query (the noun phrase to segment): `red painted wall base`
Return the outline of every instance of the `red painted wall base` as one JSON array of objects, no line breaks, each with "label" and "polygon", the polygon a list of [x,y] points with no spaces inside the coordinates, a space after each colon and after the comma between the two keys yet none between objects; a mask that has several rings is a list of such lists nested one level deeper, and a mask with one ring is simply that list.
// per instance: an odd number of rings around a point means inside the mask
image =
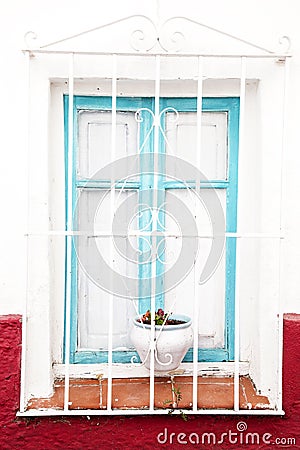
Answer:
[{"label": "red painted wall base", "polygon": [[1,402],[0,415],[0,450],[52,450],[61,449],[92,450],[157,449],[161,448],[174,449],[182,448],[221,449],[280,449],[287,448],[300,449],[300,315],[289,314],[284,316],[284,409],[286,413],[284,417],[266,417],[190,416],[187,422],[176,416],[93,417],[62,417],[25,419],[16,417],[19,401],[21,333],[21,321],[19,316],[0,316],[0,398]]}]

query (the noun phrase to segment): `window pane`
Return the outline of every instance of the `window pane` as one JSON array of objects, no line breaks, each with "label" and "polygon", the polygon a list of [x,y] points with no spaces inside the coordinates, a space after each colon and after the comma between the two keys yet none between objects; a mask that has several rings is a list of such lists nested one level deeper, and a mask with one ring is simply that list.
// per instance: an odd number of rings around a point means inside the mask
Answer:
[{"label": "window pane", "polygon": [[[80,152],[78,158],[77,176],[81,179],[90,178],[102,168],[111,162],[111,127],[112,113],[109,111],[80,111],[78,115],[78,140]],[[117,112],[116,149],[116,159],[130,155],[135,154],[138,148],[138,124],[135,118],[135,112]]]},{"label": "window pane", "polygon": [[[111,287],[110,280],[103,279],[103,263],[109,267],[109,274],[116,274],[121,277],[125,292],[129,276],[133,280],[130,284],[132,290],[132,284],[136,285],[136,293],[138,289],[137,266],[133,261],[137,252],[136,244],[137,240],[134,236],[128,239],[124,236],[106,237],[98,235],[111,233],[110,214],[112,192],[96,189],[84,189],[81,193],[81,199],[78,210],[78,222],[80,231],[88,231],[86,236],[80,238],[78,249],[79,262],[77,271],[78,281],[78,309],[79,349],[107,349],[108,341],[108,313],[110,296],[106,289]],[[137,314],[132,300],[120,298],[114,294],[113,349],[125,349],[130,346],[129,333],[130,319]],[[137,191],[115,191],[115,213],[121,223],[122,230],[119,226],[118,231],[125,235],[128,225],[132,230],[135,226],[132,220],[133,214],[132,208],[126,206],[130,198],[130,205],[134,205],[137,200]],[[103,262],[99,263],[99,253]]]},{"label": "window pane", "polygon": [[[199,168],[203,175],[210,180],[227,180],[227,112],[203,112],[202,117],[202,142]],[[192,164],[197,166],[197,112],[179,112],[177,118],[174,113],[166,113],[166,134],[169,144],[166,150],[169,154],[178,156],[180,158],[187,160]],[[178,170],[178,176],[180,179],[180,173]]]},{"label": "window pane", "polygon": [[[204,284],[199,286],[197,303],[199,308],[199,347],[213,348],[224,347],[225,304],[224,306],[225,292],[225,255],[223,252],[223,256],[216,270],[209,280]],[[194,264],[191,270],[175,288],[165,293],[165,304],[166,310],[171,310],[172,312],[183,313],[193,317],[193,304],[195,293],[195,288],[208,257],[211,247],[211,239],[205,238],[199,239],[198,256],[200,263],[200,272],[196,274]],[[184,189],[173,189],[167,191],[166,198],[166,210],[171,206],[170,202],[179,201],[184,203],[190,211],[192,216],[196,217],[196,198],[192,191],[188,191]],[[173,266],[175,258],[180,257],[180,251],[182,244],[182,239],[170,237],[166,239],[166,271]],[[197,222],[198,234],[211,235],[212,232],[210,220],[204,206],[199,206],[199,216]],[[166,214],[166,232],[175,232],[180,224],[180,219],[177,225],[170,215]],[[226,207],[226,189],[216,191],[222,206],[225,215]],[[210,196],[214,194],[212,189],[203,189],[201,195],[204,201]],[[166,280],[167,286],[170,282]],[[166,278],[169,276],[167,272]],[[172,273],[170,270],[170,277]]]}]

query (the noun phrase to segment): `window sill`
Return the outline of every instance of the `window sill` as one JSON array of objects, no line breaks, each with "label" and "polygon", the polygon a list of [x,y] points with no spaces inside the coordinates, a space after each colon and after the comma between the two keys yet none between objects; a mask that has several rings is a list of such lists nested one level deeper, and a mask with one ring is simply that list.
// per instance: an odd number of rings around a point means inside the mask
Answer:
[{"label": "window sill", "polygon": [[[193,381],[191,376],[176,376],[172,377],[155,377],[154,407],[158,409],[176,408],[181,409],[191,409]],[[198,409],[233,409],[234,403],[234,384],[233,377],[198,376]],[[117,410],[132,409],[149,409],[149,377],[141,377],[139,378],[114,378],[112,389],[112,408]],[[97,379],[79,378],[70,379],[70,399],[69,410],[75,410],[82,409],[99,410],[107,408],[107,379],[101,378]],[[257,394],[251,379],[247,376],[240,376],[240,410],[259,410],[272,409],[267,397]],[[49,398],[33,398],[28,402],[27,410],[53,409],[63,409],[64,397],[64,380],[56,380],[54,384],[54,395]],[[176,399],[172,388],[179,390],[181,395],[180,401],[176,403]]]}]

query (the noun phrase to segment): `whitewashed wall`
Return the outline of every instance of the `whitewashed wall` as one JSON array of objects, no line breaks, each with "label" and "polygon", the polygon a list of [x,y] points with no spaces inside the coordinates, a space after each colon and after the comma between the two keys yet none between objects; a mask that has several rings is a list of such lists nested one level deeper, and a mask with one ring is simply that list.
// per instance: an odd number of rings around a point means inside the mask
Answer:
[{"label": "whitewashed wall", "polygon": [[[283,219],[285,238],[282,244],[283,251],[281,289],[285,312],[300,312],[300,286],[298,280],[300,269],[300,236],[299,232],[300,214],[300,176],[300,143],[298,106],[300,102],[300,34],[297,19],[297,1],[253,1],[246,6],[240,1],[180,1],[162,0],[159,6],[156,1],[113,1],[106,4],[88,0],[84,3],[71,1],[33,1],[25,2],[14,0],[0,7],[1,53],[2,62],[0,75],[2,107],[0,111],[2,152],[1,189],[2,221],[0,227],[1,258],[0,263],[0,314],[21,313],[26,291],[26,240],[23,235],[27,230],[27,194],[28,162],[26,158],[27,124],[26,70],[24,57],[20,49],[24,48],[23,37],[28,30],[36,31],[41,43],[53,41],[131,14],[158,15],[163,19],[173,15],[187,15],[201,22],[271,49],[278,49],[278,37],[288,34],[292,43],[291,79],[289,85],[288,143],[283,169]],[[247,86],[247,116],[250,126],[256,121],[260,131],[262,116],[268,131],[254,136],[248,131],[246,146],[248,152],[241,158],[241,181],[239,195],[241,202],[241,226],[247,226],[249,231],[270,231],[278,229],[278,203],[272,204],[278,190],[279,159],[272,154],[273,144],[278,147],[280,118],[272,106],[278,101],[282,72],[276,68],[268,74],[267,83],[255,81],[249,72],[250,81]],[[63,194],[63,157],[61,153],[48,154],[38,149],[55,148],[62,140],[63,128],[55,126],[56,133],[48,131],[62,119],[62,112],[57,107],[61,88],[58,82],[50,93],[48,79],[67,75],[67,65],[63,62],[50,72],[40,57],[33,61],[33,88],[34,96],[31,123],[36,123],[33,146],[29,187],[32,195],[29,219],[31,230],[48,229],[49,218],[57,220],[52,226],[63,230],[64,217],[51,213],[63,210],[59,194]],[[267,391],[274,360],[269,332],[273,324],[266,319],[269,306],[265,299],[276,299],[279,268],[276,264],[277,249],[265,244],[266,260],[251,243],[244,243],[241,254],[253,254],[241,266],[243,306],[246,311],[250,303],[254,306],[252,321],[243,322],[242,344],[244,357],[251,359],[253,344],[261,348],[260,357],[254,356],[253,374],[264,391]],[[59,256],[62,252],[62,238],[55,238],[56,253],[47,254],[46,237],[37,242],[31,237],[29,247],[31,260],[29,278],[31,305],[40,312],[35,318],[29,339],[34,340],[36,335],[42,335],[38,349],[29,362],[34,368],[31,386],[40,386],[40,395],[49,391],[51,378],[42,376],[50,372],[51,362],[45,349],[49,342],[48,336],[60,335],[62,331],[61,322],[52,319],[63,310],[62,269]],[[237,86],[233,80],[230,85],[219,87],[222,92],[238,95]],[[266,377],[259,358],[271,358]],[[59,339],[51,349],[55,359],[60,353]],[[259,337],[251,328],[257,323],[262,324]],[[211,94],[217,91],[207,83],[204,94]],[[258,263],[261,269],[261,277],[252,278]],[[50,279],[48,275],[49,255],[52,269]],[[91,87],[82,86],[81,91],[90,92]],[[238,73],[234,70],[229,76],[234,78]],[[49,128],[48,110],[52,111]],[[257,213],[263,211],[262,222]],[[49,380],[41,386],[40,379]]]}]

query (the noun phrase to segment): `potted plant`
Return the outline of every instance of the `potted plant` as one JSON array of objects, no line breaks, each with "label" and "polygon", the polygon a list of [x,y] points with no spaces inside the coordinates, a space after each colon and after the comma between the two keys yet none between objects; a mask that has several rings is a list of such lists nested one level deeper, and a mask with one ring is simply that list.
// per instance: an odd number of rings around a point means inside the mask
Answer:
[{"label": "potted plant", "polygon": [[[154,320],[155,324],[154,351],[154,365],[155,371],[170,371],[176,369],[180,364],[186,353],[191,346],[193,340],[192,321],[190,317],[183,315],[169,313],[165,313],[162,309],[157,309]],[[149,309],[145,314],[135,317],[133,321],[133,326],[131,332],[131,340],[137,351],[143,364],[149,369],[150,367],[151,333],[151,313]]]}]

